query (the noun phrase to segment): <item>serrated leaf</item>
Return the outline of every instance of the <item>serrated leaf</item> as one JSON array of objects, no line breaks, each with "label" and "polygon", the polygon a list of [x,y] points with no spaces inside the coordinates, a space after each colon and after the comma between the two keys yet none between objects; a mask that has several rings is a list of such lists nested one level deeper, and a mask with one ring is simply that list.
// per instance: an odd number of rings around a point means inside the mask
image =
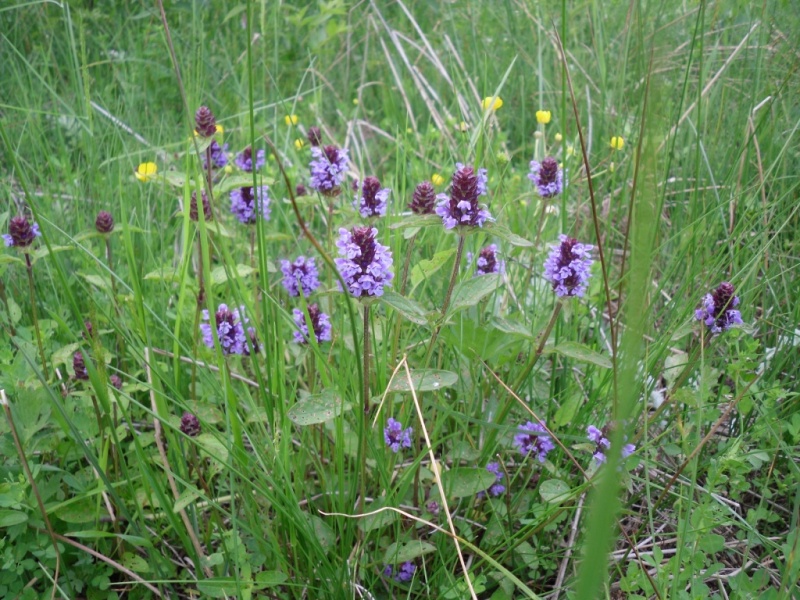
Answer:
[{"label": "serrated leaf", "polygon": [[297,426],[304,426],[323,423],[332,419],[342,414],[344,410],[348,410],[352,407],[344,402],[332,391],[326,390],[320,394],[298,402],[287,411],[287,415]]},{"label": "serrated leaf", "polygon": [[492,222],[485,224],[485,228],[492,234],[506,241],[514,246],[521,247],[532,247],[535,245],[528,240],[512,232],[504,226]]},{"label": "serrated leaf", "polygon": [[475,305],[498,288],[502,282],[500,274],[488,274],[475,277],[469,279],[456,285],[454,290],[450,313],[454,313]]},{"label": "serrated leaf", "polygon": [[393,230],[414,227],[421,228],[423,227],[438,226],[442,227],[442,218],[436,215],[431,215],[412,215],[404,218],[400,221],[391,224],[388,228]]},{"label": "serrated leaf", "polygon": [[496,475],[484,468],[457,468],[444,472],[441,477],[444,490],[447,498],[452,498],[454,499],[473,496],[478,493],[487,489],[496,482]]},{"label": "serrated leaf", "polygon": [[587,362],[603,368],[612,369],[612,364],[610,358],[582,344],[575,342],[568,341],[560,343],[556,346],[546,346],[544,351],[555,352],[581,362]]},{"label": "serrated leaf", "polygon": [[26,522],[28,519],[28,515],[21,511],[6,509],[2,509],[0,512],[0,528],[5,527],[9,527]]},{"label": "serrated leaf", "polygon": [[567,483],[556,479],[551,479],[540,483],[539,490],[540,495],[545,502],[557,504],[567,500],[571,495],[571,491]]},{"label": "serrated leaf", "polygon": [[430,391],[442,389],[456,384],[458,380],[458,376],[454,373],[449,371],[428,369],[419,369],[411,371],[410,375],[411,385],[409,385],[409,378],[404,371],[398,372],[388,389],[389,392],[410,392],[412,388],[417,392]]},{"label": "serrated leaf", "polygon": [[412,268],[411,275],[411,283],[414,288],[421,282],[428,279],[442,267],[455,252],[455,248],[451,248],[437,253],[430,259],[423,259]]},{"label": "serrated leaf", "polygon": [[408,320],[416,324],[422,325],[426,325],[428,321],[425,309],[412,299],[403,296],[391,290],[385,290],[383,294],[380,298],[380,302],[391,307]]},{"label": "serrated leaf", "polygon": [[388,547],[384,555],[383,564],[398,564],[411,561],[420,556],[434,552],[435,548],[432,544],[419,540],[414,540],[407,542],[395,542]]},{"label": "serrated leaf", "polygon": [[[228,281],[228,274],[224,265],[222,265],[215,268],[211,271],[211,280],[214,285],[220,285]],[[257,271],[252,266],[241,264],[237,264],[236,267],[235,276],[243,278],[248,277]]]}]

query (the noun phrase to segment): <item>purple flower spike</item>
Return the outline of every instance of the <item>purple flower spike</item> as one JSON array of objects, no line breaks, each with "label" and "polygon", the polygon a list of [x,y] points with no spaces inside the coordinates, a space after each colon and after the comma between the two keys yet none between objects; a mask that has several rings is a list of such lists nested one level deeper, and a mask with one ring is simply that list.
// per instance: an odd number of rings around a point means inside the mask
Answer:
[{"label": "purple flower spike", "polygon": [[33,242],[35,238],[41,235],[38,224],[29,222],[27,218],[23,216],[16,216],[11,219],[9,223],[9,233],[2,236],[6,247],[13,247],[24,248],[30,246]]},{"label": "purple flower spike", "polygon": [[436,199],[435,189],[432,183],[428,181],[424,181],[417,185],[413,194],[411,203],[408,206],[410,210],[416,214],[434,214]]},{"label": "purple flower spike", "polygon": [[728,330],[732,327],[743,324],[740,311],[734,309],[740,302],[739,298],[734,295],[735,291],[734,286],[728,282],[723,282],[714,291],[703,298],[702,307],[695,312],[696,319],[702,321],[708,327],[712,334],[720,333]]},{"label": "purple flower spike", "polygon": [[239,169],[247,172],[251,172],[254,170],[260,170],[265,164],[265,153],[264,149],[257,150],[254,163],[252,148],[249,146],[237,155],[234,162]]},{"label": "purple flower spike", "polygon": [[436,214],[442,217],[445,228],[450,229],[460,226],[479,227],[491,216],[487,209],[479,207],[478,200],[479,196],[486,194],[487,174],[487,169],[478,169],[477,175],[472,167],[466,167],[460,163],[456,164],[457,169],[452,180],[450,195],[440,194],[436,197],[439,202],[435,210]]},{"label": "purple flower spike", "polygon": [[[610,440],[606,437],[608,426],[603,430],[599,429],[593,425],[587,426],[587,436],[588,440],[596,445],[595,449],[593,453],[593,457],[598,467],[607,461],[606,452],[611,446]],[[621,457],[626,458],[632,454],[636,449],[633,444],[627,444],[622,448]]]},{"label": "purple flower spike", "polygon": [[319,273],[313,257],[307,258],[303,256],[299,256],[292,264],[287,260],[281,260],[281,270],[284,276],[282,282],[289,295],[293,297],[299,296],[302,290],[303,297],[307,297],[317,289],[320,285],[318,278]]},{"label": "purple flower spike", "polygon": [[336,196],[341,192],[340,187],[344,180],[348,163],[348,150],[329,145],[324,147],[311,147],[312,160],[309,166],[310,170],[310,186],[325,196]]},{"label": "purple flower spike", "polygon": [[409,427],[403,430],[401,423],[390,417],[384,430],[384,439],[387,446],[396,454],[401,448],[411,448],[412,442],[413,428]]},{"label": "purple flower spike", "polygon": [[[209,145],[212,167],[217,168],[221,168],[226,166],[228,161],[227,155],[228,147],[227,143],[221,146],[215,140]],[[204,152],[202,155],[203,170],[208,168],[207,156]]]},{"label": "purple flower spike", "polygon": [[559,237],[561,244],[551,246],[552,250],[544,265],[545,270],[544,276],[552,285],[556,295],[560,297],[573,296],[582,297],[585,293],[590,275],[590,267],[593,261],[590,257],[591,245],[579,243],[574,239],[562,234]]},{"label": "purple flower spike", "polygon": [[393,275],[391,271],[392,261],[392,254],[388,247],[378,243],[376,239],[378,232],[376,228],[362,227],[355,227],[351,230],[341,228],[339,232],[340,236],[336,244],[339,249],[340,258],[335,259],[335,263],[350,293],[357,297],[378,296],[383,295],[383,288],[391,282]]},{"label": "purple flower spike", "polygon": [[535,184],[538,194],[543,198],[552,198],[562,193],[563,189],[563,171],[559,166],[557,161],[551,157],[546,157],[541,163],[535,160],[530,162],[530,171],[528,178]]},{"label": "purple flower spike", "polygon": [[361,186],[361,194],[356,196],[353,205],[359,211],[361,216],[366,218],[377,216],[385,216],[387,207],[387,202],[390,191],[389,187],[381,189],[381,183],[376,177],[368,176],[364,180]]},{"label": "purple flower spike", "polygon": [[519,428],[520,433],[516,434],[514,437],[513,445],[519,449],[520,453],[524,456],[534,454],[539,461],[543,464],[548,453],[555,448],[555,445],[544,427],[540,424],[529,421],[524,425]]},{"label": "purple flower spike", "polygon": [[416,565],[412,562],[409,561],[402,564],[397,570],[396,574],[394,575],[394,579],[399,582],[407,582],[411,581],[413,577],[416,570]]},{"label": "purple flower spike", "polygon": [[230,193],[231,207],[231,212],[241,223],[248,224],[256,223],[257,213],[260,212],[264,220],[269,220],[271,212],[270,207],[270,200],[267,185],[257,187],[254,195],[254,187],[244,187],[235,189]]},{"label": "purple flower spike", "polygon": [[187,411],[182,414],[180,422],[180,431],[189,437],[197,437],[201,432],[201,425],[198,418],[193,414]]},{"label": "purple flower spike", "polygon": [[214,345],[212,326],[215,326],[222,350],[224,355],[239,354],[247,354],[248,350],[244,325],[249,321],[244,316],[244,307],[230,311],[225,303],[220,305],[212,320],[207,309],[203,311],[203,320],[208,322],[200,325],[203,341],[206,346],[213,349]]},{"label": "purple flower spike", "polygon": [[[506,487],[500,483],[503,479],[504,475],[499,463],[497,462],[494,462],[487,464],[486,469],[496,476],[496,482],[488,488],[489,494],[494,497],[498,497],[506,491]],[[478,496],[483,497],[486,492],[479,492]]]},{"label": "purple flower spike", "polygon": [[476,276],[497,273],[501,273],[505,272],[505,262],[497,258],[497,247],[494,243],[481,250],[476,261]]},{"label": "purple flower spike", "polygon": [[[328,315],[321,311],[317,304],[310,304],[307,308],[317,343],[331,340],[331,327]],[[309,337],[309,332],[305,314],[300,310],[295,308],[292,312],[295,324],[297,329],[294,333],[294,338],[295,342],[302,344],[308,343]]]}]

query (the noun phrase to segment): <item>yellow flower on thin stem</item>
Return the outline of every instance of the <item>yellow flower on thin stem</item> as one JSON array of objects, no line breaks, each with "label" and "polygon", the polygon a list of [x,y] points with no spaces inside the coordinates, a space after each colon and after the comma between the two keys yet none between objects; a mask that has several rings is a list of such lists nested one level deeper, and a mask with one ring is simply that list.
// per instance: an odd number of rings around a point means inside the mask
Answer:
[{"label": "yellow flower on thin stem", "polygon": [[151,181],[155,176],[158,170],[156,163],[152,162],[147,162],[139,164],[135,173],[136,178],[140,181],[146,183]]},{"label": "yellow flower on thin stem", "polygon": [[556,143],[560,143],[563,139],[563,137],[561,133],[556,133],[555,137],[555,141]]},{"label": "yellow flower on thin stem", "polygon": [[551,120],[551,111],[543,110],[539,110],[535,113],[538,124],[548,124]]},{"label": "yellow flower on thin stem", "polygon": [[444,177],[438,173],[434,173],[431,178],[432,183],[436,186],[438,186],[442,185],[445,181]]},{"label": "yellow flower on thin stem", "polygon": [[304,147],[305,143],[303,139],[299,138],[295,139],[294,144],[297,150],[301,150]]},{"label": "yellow flower on thin stem", "polygon": [[481,105],[484,111],[490,110],[494,112],[503,106],[503,100],[498,96],[494,96],[490,97],[487,97],[482,100]]},{"label": "yellow flower on thin stem", "polygon": [[292,114],[290,115],[286,115],[284,118],[285,124],[288,126],[298,125],[299,120],[298,116],[296,114]]},{"label": "yellow flower on thin stem", "polygon": [[616,150],[622,150],[625,143],[624,139],[620,136],[612,136],[610,143],[611,147]]}]

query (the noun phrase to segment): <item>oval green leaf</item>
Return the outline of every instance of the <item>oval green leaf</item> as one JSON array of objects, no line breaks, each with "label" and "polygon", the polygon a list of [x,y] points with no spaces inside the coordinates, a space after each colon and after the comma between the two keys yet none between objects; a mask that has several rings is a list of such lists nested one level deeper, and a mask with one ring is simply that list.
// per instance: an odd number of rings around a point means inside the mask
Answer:
[{"label": "oval green leaf", "polygon": [[449,371],[428,369],[411,370],[409,386],[409,378],[404,371],[400,371],[395,377],[388,388],[388,392],[409,392],[413,389],[417,392],[440,390],[445,387],[449,387],[456,384],[458,380],[458,376],[454,373]]},{"label": "oval green leaf", "polygon": [[411,561],[420,556],[434,552],[435,548],[432,544],[419,540],[413,540],[405,543],[401,542],[395,542],[388,547],[384,555],[383,564],[396,564]]},{"label": "oval green leaf", "polygon": [[349,410],[351,406],[342,402],[341,398],[331,391],[326,391],[321,394],[298,402],[288,410],[287,415],[297,426],[304,426],[323,423],[332,419],[337,416],[341,415],[344,410]]}]

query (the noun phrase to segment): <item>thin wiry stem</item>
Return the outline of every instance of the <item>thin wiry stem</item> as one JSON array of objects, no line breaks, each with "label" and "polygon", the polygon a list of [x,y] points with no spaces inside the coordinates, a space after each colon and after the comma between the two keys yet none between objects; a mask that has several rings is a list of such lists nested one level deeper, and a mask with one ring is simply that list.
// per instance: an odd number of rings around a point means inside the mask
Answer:
[{"label": "thin wiry stem", "polygon": [[34,328],[44,376],[45,380],[49,380],[49,375],[38,318],[36,303],[36,299],[35,288],[32,269],[32,264],[29,253],[25,251],[26,267],[29,285],[31,312]]},{"label": "thin wiry stem", "polygon": [[427,367],[433,352],[436,341],[446,319],[452,295],[458,275],[465,242],[465,234],[460,234],[455,261],[449,284],[444,300],[441,312],[441,320],[434,330],[426,354],[423,366]]}]

